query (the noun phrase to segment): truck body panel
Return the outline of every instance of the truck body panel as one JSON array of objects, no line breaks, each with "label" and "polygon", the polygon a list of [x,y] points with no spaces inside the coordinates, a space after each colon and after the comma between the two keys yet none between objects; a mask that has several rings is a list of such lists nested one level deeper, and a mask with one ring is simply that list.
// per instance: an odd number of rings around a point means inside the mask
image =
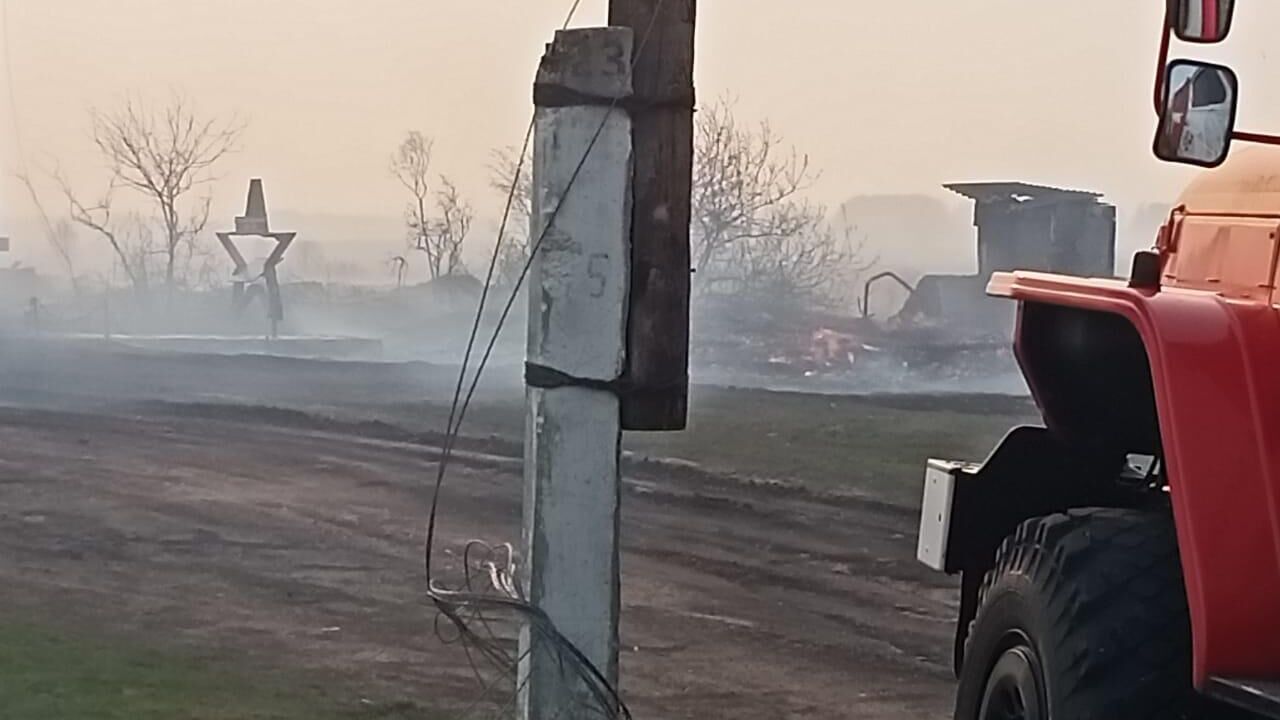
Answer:
[{"label": "truck body panel", "polygon": [[[1174,269],[1186,286],[1157,289],[1132,288],[1122,281],[1022,272],[994,274],[988,292],[1020,301],[1014,351],[1050,430],[1055,430],[1057,401],[1041,391],[1048,382],[1026,363],[1022,317],[1028,303],[1041,303],[1119,315],[1134,326],[1148,355],[1162,446],[1191,613],[1196,687],[1204,687],[1208,676],[1280,678],[1280,401],[1280,319],[1268,293],[1264,301],[1236,275],[1223,275],[1223,293],[1195,286],[1208,281],[1212,267],[1235,268],[1258,278],[1257,267],[1210,248],[1189,252]],[[1239,232],[1251,242],[1263,240],[1257,225],[1249,220]],[[1275,266],[1273,249],[1266,274],[1273,286]]]}]

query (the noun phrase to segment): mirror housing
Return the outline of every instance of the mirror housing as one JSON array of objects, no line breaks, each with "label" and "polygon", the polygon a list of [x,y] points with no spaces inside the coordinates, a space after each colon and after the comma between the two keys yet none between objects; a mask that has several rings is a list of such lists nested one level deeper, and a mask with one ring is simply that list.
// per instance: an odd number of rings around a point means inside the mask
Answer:
[{"label": "mirror housing", "polygon": [[1162,258],[1158,252],[1150,250],[1143,250],[1135,253],[1132,263],[1128,285],[1132,288],[1155,290],[1161,288]]},{"label": "mirror housing", "polygon": [[1165,73],[1160,115],[1154,146],[1155,155],[1162,160],[1215,168],[1226,159],[1234,131],[1238,101],[1238,79],[1231,69],[1222,65],[1186,60],[1176,60],[1168,64]]},{"label": "mirror housing", "polygon": [[1169,0],[1171,7],[1170,17],[1174,33],[1182,41],[1196,43],[1219,43],[1226,38],[1230,30],[1234,8],[1234,0]]}]

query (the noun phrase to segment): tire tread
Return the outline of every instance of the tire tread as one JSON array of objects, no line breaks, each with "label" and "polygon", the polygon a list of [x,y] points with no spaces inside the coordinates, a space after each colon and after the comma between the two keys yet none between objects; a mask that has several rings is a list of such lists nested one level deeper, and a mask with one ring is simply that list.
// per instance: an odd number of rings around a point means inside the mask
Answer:
[{"label": "tire tread", "polygon": [[1181,718],[1191,704],[1189,615],[1173,523],[1167,513],[1090,507],[1027,520],[1001,544],[993,567],[986,573],[979,592],[979,610],[970,629],[968,646],[983,629],[984,610],[990,599],[1016,577],[1030,584],[1046,623],[1040,642],[1055,720],[1147,720]]}]

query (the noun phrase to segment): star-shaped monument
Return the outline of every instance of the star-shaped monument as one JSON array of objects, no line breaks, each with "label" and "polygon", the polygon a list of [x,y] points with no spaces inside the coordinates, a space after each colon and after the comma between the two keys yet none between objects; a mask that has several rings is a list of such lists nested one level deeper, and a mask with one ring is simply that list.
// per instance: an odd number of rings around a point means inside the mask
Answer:
[{"label": "star-shaped monument", "polygon": [[[235,265],[232,275],[233,291],[233,306],[239,312],[255,298],[265,293],[267,314],[270,324],[269,338],[277,338],[279,322],[283,320],[283,309],[276,269],[297,232],[274,232],[270,230],[261,178],[252,178],[249,185],[245,214],[236,218],[234,231],[215,233]],[[266,237],[275,240],[276,246],[260,266],[252,269],[234,242],[236,237]],[[257,283],[261,280],[266,290]]]}]

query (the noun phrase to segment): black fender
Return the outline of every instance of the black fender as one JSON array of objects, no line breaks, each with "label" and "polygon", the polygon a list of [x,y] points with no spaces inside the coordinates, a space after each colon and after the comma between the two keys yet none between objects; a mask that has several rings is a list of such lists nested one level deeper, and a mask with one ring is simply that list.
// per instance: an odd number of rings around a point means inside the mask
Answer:
[{"label": "black fender", "polygon": [[1115,482],[1126,458],[1123,454],[1093,453],[1069,446],[1043,426],[1022,426],[1011,429],[981,465],[955,468],[952,504],[944,571],[961,574],[961,598],[954,653],[954,664],[957,674],[963,662],[963,649],[970,624],[976,614],[979,588],[1002,540],[1024,520],[1078,507],[1132,507],[1138,498]]}]

